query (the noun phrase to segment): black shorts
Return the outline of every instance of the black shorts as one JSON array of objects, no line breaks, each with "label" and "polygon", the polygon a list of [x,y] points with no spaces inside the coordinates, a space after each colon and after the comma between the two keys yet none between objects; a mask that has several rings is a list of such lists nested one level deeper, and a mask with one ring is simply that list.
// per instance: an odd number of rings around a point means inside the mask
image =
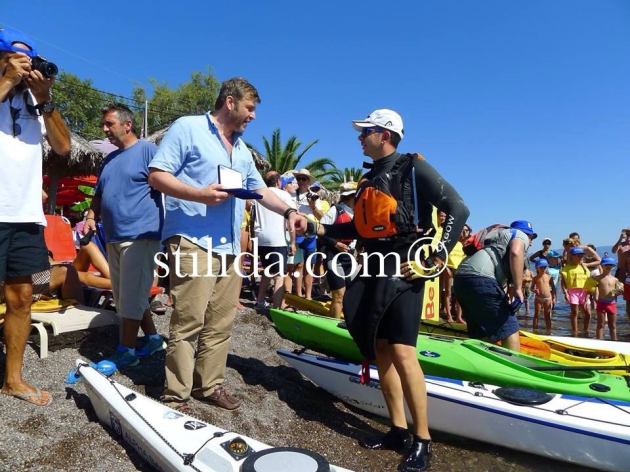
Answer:
[{"label": "black shorts", "polygon": [[282,275],[286,274],[288,255],[288,247],[286,246],[277,247],[259,246],[258,248],[258,252],[261,264],[264,269],[269,268],[266,272],[271,276]]},{"label": "black shorts", "polygon": [[412,346],[416,346],[420,324],[421,313],[423,304],[423,296],[424,280],[421,279],[414,282],[414,286],[400,294],[389,306],[379,325],[376,337],[378,339],[385,339],[391,344],[400,344]]},{"label": "black shorts", "polygon": [[[326,267],[326,279],[331,290],[337,290],[345,287],[349,281],[352,268],[351,254],[341,253],[339,255],[332,253],[326,253],[326,257],[325,261]],[[336,263],[333,268],[333,258],[336,257]]]},{"label": "black shorts", "polygon": [[46,270],[50,267],[47,250],[44,239],[44,227],[35,223],[0,223],[0,281],[25,276],[30,276],[38,272]]}]

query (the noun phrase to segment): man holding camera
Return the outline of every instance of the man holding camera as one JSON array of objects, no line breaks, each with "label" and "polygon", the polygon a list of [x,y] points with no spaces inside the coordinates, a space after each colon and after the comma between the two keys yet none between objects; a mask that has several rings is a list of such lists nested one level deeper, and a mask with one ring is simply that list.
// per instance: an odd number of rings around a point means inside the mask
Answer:
[{"label": "man holding camera", "polygon": [[42,137],[44,133],[53,150],[60,155],[67,155],[70,151],[70,134],[61,116],[55,109],[50,93],[56,66],[38,57],[31,40],[19,32],[8,29],[1,29],[0,37],[0,160],[3,164],[0,176],[0,281],[5,281],[5,294],[7,309],[4,326],[6,353],[6,368],[2,393],[19,398],[39,406],[49,405],[53,399],[50,394],[26,383],[22,377],[23,358],[25,346],[30,330],[30,308],[32,300],[32,274],[48,269],[49,265],[43,232],[46,222],[42,208]]}]

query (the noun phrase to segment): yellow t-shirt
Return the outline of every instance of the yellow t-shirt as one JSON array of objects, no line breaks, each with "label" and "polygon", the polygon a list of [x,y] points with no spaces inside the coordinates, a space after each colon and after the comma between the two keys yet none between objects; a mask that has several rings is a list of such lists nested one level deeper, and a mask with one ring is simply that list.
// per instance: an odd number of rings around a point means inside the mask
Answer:
[{"label": "yellow t-shirt", "polygon": [[453,269],[457,269],[460,264],[466,256],[464,252],[462,243],[459,240],[448,255],[447,267]]},{"label": "yellow t-shirt", "polygon": [[590,271],[585,267],[581,263],[576,265],[565,265],[561,270],[561,274],[565,283],[566,289],[581,288],[585,288],[587,280],[590,276]]}]

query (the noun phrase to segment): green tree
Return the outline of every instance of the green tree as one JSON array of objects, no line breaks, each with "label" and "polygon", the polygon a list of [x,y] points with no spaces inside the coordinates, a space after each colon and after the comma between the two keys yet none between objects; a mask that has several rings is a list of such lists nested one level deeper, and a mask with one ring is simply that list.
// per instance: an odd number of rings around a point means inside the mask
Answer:
[{"label": "green tree", "polygon": [[[145,101],[148,100],[148,135],[168,126],[179,117],[191,114],[200,114],[212,109],[221,85],[209,70],[206,74],[199,72],[193,72],[190,80],[175,89],[169,88],[167,84],[162,83],[155,79],[149,79],[154,91],[150,99],[145,89],[137,86],[133,91],[133,97],[136,103],[142,107]],[[142,112],[139,112],[139,123],[142,123]]]},{"label": "green tree", "polygon": [[52,92],[57,106],[69,127],[72,131],[88,140],[95,139],[103,139],[103,134],[100,125],[102,107],[111,100],[110,96],[104,94],[93,88],[92,80],[87,79],[83,80],[71,73],[61,72],[54,83]]},{"label": "green tree", "polygon": [[331,190],[336,190],[344,182],[349,182],[351,181],[358,182],[365,172],[363,168],[345,168],[341,169],[337,168],[334,174],[330,178],[331,186],[332,184]]},{"label": "green tree", "polygon": [[318,158],[307,164],[300,164],[306,153],[318,143],[318,139],[307,144],[301,149],[302,143],[298,140],[296,136],[291,136],[284,145],[281,140],[280,129],[275,129],[270,140],[263,136],[263,143],[265,150],[265,155],[271,166],[271,169],[283,174],[290,170],[301,168],[305,168],[309,170],[314,177],[318,180],[327,188],[330,184],[330,177],[334,175],[337,170],[333,161],[327,158]]}]

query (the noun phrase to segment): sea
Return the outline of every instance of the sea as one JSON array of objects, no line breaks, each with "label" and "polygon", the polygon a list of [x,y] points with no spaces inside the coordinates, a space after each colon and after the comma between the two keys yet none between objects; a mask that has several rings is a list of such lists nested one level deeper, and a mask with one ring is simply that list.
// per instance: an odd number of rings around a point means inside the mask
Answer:
[{"label": "sea", "polygon": [[[571,336],[570,319],[570,306],[566,303],[559,287],[557,287],[558,292],[557,303],[552,314],[552,334],[559,336]],[[622,296],[617,296],[617,330],[619,341],[630,341],[630,319],[625,313],[626,307],[626,303]],[[518,317],[521,328],[530,331],[532,330],[532,322],[534,310],[534,296],[532,293],[529,298],[530,312],[529,316],[525,315],[523,306],[519,311]],[[589,337],[595,337],[595,332],[597,317],[596,310],[592,309],[589,331]],[[601,257],[608,256],[616,257],[612,251],[612,246],[602,246],[597,248],[597,252]],[[545,334],[545,330],[544,317],[539,317],[538,329],[537,333]],[[610,340],[607,326],[605,326],[604,333],[604,339]],[[582,330],[582,314],[578,315],[579,322],[578,326],[580,331]],[[532,263],[531,269],[534,273],[535,270]],[[561,249],[556,251],[562,253]]]}]

